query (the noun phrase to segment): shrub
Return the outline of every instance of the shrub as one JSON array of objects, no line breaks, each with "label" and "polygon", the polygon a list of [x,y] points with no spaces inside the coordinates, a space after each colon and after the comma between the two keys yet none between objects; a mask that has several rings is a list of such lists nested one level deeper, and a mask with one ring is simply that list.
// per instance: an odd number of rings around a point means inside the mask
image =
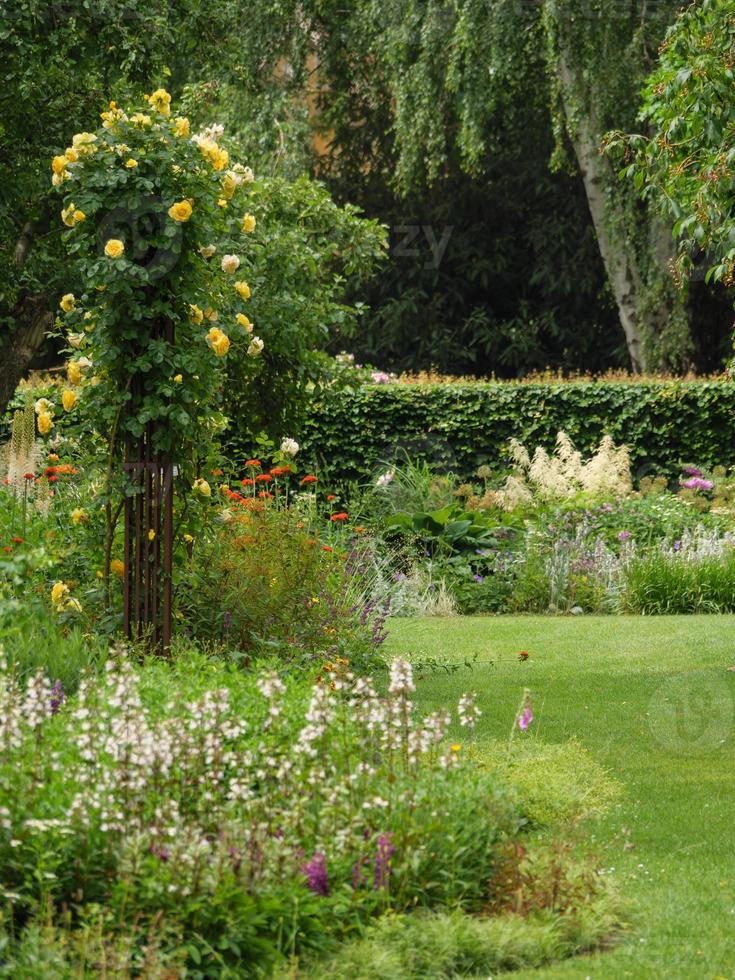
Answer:
[{"label": "shrub", "polygon": [[726,381],[561,382],[557,380],[519,384],[495,382],[367,385],[347,392],[324,390],[313,402],[301,433],[304,456],[313,462],[330,460],[335,479],[372,481],[388,462],[406,453],[432,464],[437,473],[453,472],[464,479],[472,476],[480,465],[505,466],[509,463],[508,448],[511,438],[552,451],[558,430],[563,429],[582,452],[590,453],[605,434],[629,448],[633,472],[643,476],[650,472],[676,478],[681,463],[695,460],[704,467],[735,464],[731,433],[735,407],[735,386]]}]

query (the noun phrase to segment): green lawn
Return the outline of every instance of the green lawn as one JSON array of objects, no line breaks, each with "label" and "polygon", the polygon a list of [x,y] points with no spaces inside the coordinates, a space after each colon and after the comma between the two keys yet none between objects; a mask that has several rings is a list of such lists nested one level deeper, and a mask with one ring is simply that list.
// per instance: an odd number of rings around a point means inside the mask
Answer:
[{"label": "green lawn", "polygon": [[[626,798],[594,829],[603,848],[603,866],[611,869],[640,915],[627,941],[612,951],[544,969],[515,973],[516,977],[669,978],[735,978],[735,673],[726,668],[735,666],[735,616],[694,616],[690,617],[518,617],[394,620],[388,644],[391,653],[460,662],[477,654],[475,667],[451,675],[430,673],[419,683],[417,696],[424,707],[454,702],[463,690],[476,689],[484,712],[477,738],[507,736],[524,685],[532,688],[535,717],[530,736],[554,743],[574,735],[625,784]],[[531,655],[524,664],[516,656],[522,648]]]}]

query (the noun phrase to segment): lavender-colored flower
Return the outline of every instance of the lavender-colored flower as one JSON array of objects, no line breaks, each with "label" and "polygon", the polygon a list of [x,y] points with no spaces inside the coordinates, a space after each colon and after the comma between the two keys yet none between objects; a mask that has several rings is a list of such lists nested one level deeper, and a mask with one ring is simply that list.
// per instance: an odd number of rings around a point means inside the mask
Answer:
[{"label": "lavender-colored flower", "polygon": [[50,710],[52,715],[56,714],[59,710],[65,699],[65,696],[61,680],[57,680],[52,688],[49,702],[50,706]]},{"label": "lavender-colored flower", "polygon": [[481,584],[484,580],[482,575],[478,574],[474,574],[473,577],[475,581],[479,584]]},{"label": "lavender-colored flower", "polygon": [[620,542],[624,542],[628,540],[632,536],[632,532],[625,530],[618,532],[617,537]]},{"label": "lavender-colored flower", "polygon": [[701,470],[696,467],[692,466],[683,466],[683,471],[687,476],[694,477],[702,477],[703,475]]},{"label": "lavender-colored flower", "polygon": [[712,481],[696,476],[684,481],[681,481],[680,485],[686,489],[705,491],[712,490],[715,484]]},{"label": "lavender-colored flower", "polygon": [[676,539],[673,543],[673,550],[674,552],[678,552],[681,548],[681,541],[680,539]]},{"label": "lavender-colored flower", "polygon": [[316,852],[311,859],[303,865],[301,869],[306,878],[308,888],[317,895],[326,896],[329,894],[328,874],[327,870],[326,857],[322,852]]},{"label": "lavender-colored flower", "polygon": [[377,842],[377,846],[374,867],[374,889],[378,890],[387,884],[390,876],[390,859],[395,852],[395,848],[392,842],[392,832],[379,835]]},{"label": "lavender-colored flower", "polygon": [[389,373],[381,371],[372,371],[370,375],[372,382],[376,384],[385,384],[390,383],[392,379]]},{"label": "lavender-colored flower", "polygon": [[521,731],[526,731],[534,719],[530,694],[527,690],[523,705],[517,719],[518,726]]}]

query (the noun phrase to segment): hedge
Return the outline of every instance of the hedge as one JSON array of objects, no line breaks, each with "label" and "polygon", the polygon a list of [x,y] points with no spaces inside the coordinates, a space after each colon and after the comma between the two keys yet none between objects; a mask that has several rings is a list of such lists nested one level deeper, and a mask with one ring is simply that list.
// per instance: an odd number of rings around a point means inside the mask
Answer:
[{"label": "hedge", "polygon": [[367,481],[404,453],[469,478],[479,465],[504,466],[508,463],[507,447],[512,436],[532,449],[539,445],[552,449],[557,432],[563,428],[582,452],[592,450],[606,433],[630,448],[634,473],[638,479],[647,474],[676,477],[683,463],[706,467],[735,464],[735,383],[725,380],[628,382],[459,383],[366,385],[350,391],[323,391],[311,405],[300,433],[302,460],[329,472],[333,481]]}]

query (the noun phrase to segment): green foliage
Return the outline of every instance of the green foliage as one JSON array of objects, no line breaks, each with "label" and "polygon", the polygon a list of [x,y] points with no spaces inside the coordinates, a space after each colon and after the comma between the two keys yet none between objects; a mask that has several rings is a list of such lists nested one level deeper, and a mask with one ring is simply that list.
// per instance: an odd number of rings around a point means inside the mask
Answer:
[{"label": "green foliage", "polygon": [[735,611],[735,549],[731,547],[726,553],[691,561],[677,555],[651,554],[634,561],[627,571],[625,589],[621,600],[624,611],[640,614],[672,614],[723,613]]},{"label": "green foliage", "polygon": [[671,27],[662,46],[659,65],[647,82],[641,116],[652,132],[623,137],[619,132],[608,136],[609,144],[625,162],[624,175],[633,179],[636,187],[674,222],[673,233],[677,241],[679,270],[686,277],[698,268],[706,268],[706,278],[732,284],[735,265],[732,165],[735,154],[733,131],[735,114],[730,97],[734,75],[732,53],[735,13],[729,0],[707,0],[690,6]]},{"label": "green foliage", "polygon": [[373,481],[387,460],[401,459],[407,451],[415,459],[430,462],[437,474],[451,471],[463,477],[472,476],[481,464],[503,468],[509,464],[508,445],[513,436],[525,444],[553,449],[559,429],[566,431],[581,451],[593,452],[604,433],[630,448],[633,475],[637,481],[647,474],[675,476],[684,461],[706,466],[733,464],[733,433],[735,413],[735,387],[726,381],[688,382],[651,382],[631,383],[548,382],[516,385],[499,383],[406,385],[402,384],[365,386],[348,394],[325,392],[314,402],[301,433],[304,456],[314,462],[327,461],[335,479]]},{"label": "green foliage", "polygon": [[492,547],[497,543],[497,539],[493,534],[493,529],[482,515],[466,511],[455,502],[439,510],[428,512],[399,512],[387,517],[384,523],[388,536],[395,530],[410,535],[418,544],[427,548],[431,554],[450,555],[486,547]]}]

